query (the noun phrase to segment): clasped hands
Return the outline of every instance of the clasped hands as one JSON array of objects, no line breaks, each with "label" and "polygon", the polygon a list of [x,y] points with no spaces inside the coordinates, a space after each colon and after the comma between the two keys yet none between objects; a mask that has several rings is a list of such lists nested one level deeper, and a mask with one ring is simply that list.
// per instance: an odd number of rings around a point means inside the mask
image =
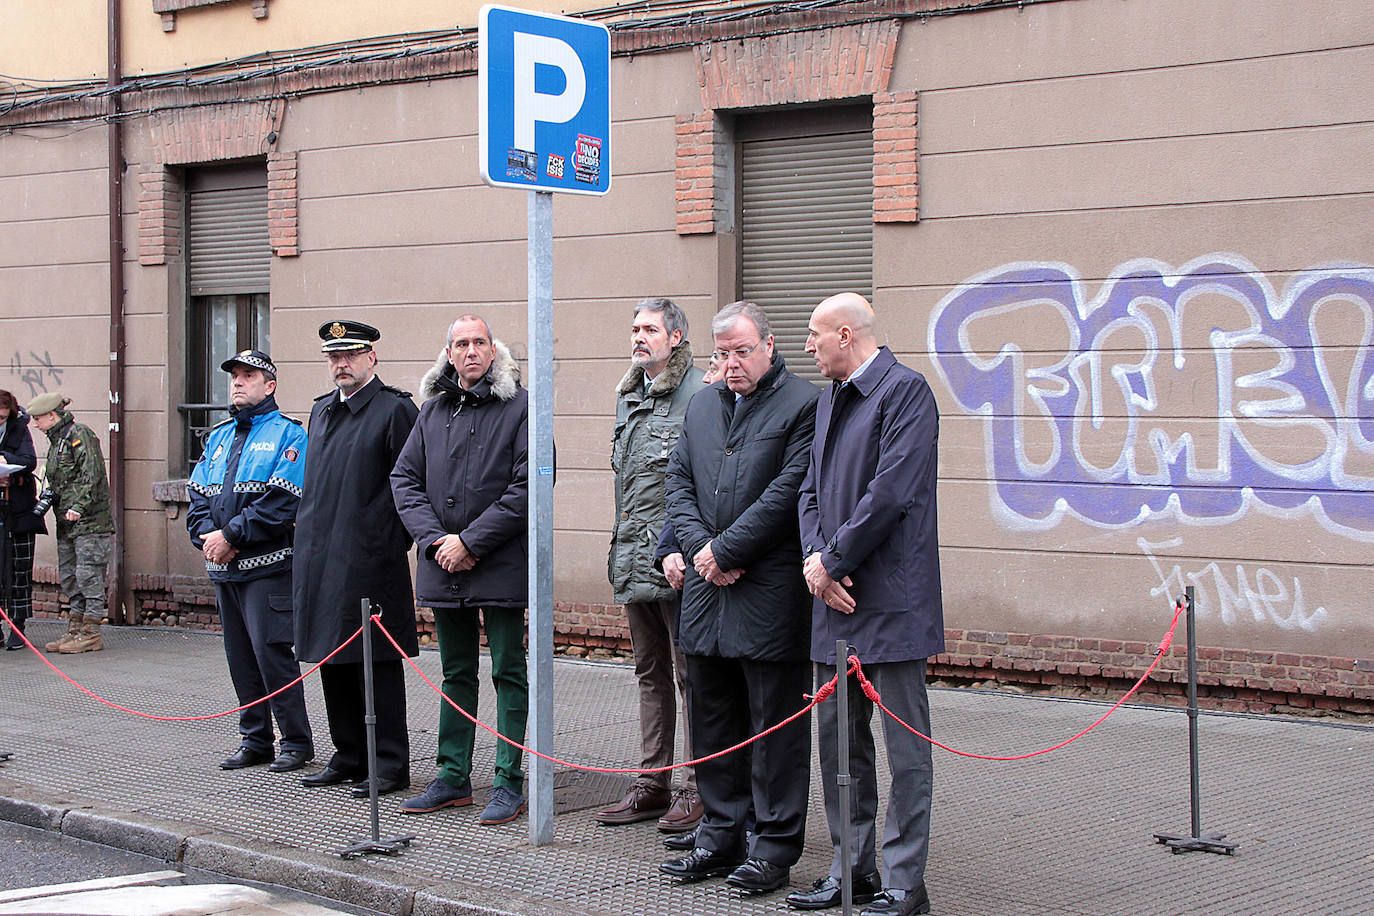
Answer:
[{"label": "clasped hands", "polygon": [[854,586],[852,580],[848,575],[837,581],[833,579],[823,565],[820,552],[814,552],[804,562],[804,575],[808,588],[813,595],[822,599],[826,605],[844,614],[853,614],[857,604],[846,588]]},{"label": "clasped hands", "polygon": [[238,549],[232,546],[224,536],[221,530],[215,530],[204,536],[202,551],[205,559],[209,562],[221,565],[226,564],[238,554]]},{"label": "clasped hands", "polygon": [[708,542],[694,557],[693,564],[697,572],[711,584],[719,586],[728,586],[737,581],[744,573],[743,569],[722,570],[715,559],[712,548],[712,542]]},{"label": "clasped hands", "polygon": [[478,558],[471,553],[457,534],[446,534],[432,544],[436,548],[435,555],[435,560],[442,569],[450,573],[462,572],[471,569],[476,563]]}]

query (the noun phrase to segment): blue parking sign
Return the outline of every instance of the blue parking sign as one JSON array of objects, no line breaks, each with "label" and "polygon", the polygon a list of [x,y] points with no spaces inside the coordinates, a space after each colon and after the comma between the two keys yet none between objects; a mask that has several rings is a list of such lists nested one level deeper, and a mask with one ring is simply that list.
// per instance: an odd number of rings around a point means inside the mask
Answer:
[{"label": "blue parking sign", "polygon": [[487,4],[481,9],[479,21],[479,83],[480,165],[483,179],[493,186],[602,195],[608,191],[611,183],[609,69],[610,65],[610,35],[605,26],[587,21]]}]

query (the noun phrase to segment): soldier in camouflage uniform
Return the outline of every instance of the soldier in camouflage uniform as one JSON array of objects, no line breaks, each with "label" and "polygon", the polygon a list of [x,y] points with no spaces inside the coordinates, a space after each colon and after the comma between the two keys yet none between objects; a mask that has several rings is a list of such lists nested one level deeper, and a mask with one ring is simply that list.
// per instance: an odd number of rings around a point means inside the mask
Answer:
[{"label": "soldier in camouflage uniform", "polygon": [[77,422],[66,407],[71,401],[58,393],[46,393],[33,399],[27,409],[35,425],[49,436],[50,444],[45,470],[47,486],[53,493],[52,507],[56,520],[57,551],[61,587],[70,602],[69,632],[45,646],[46,651],[72,654],[103,649],[100,627],[106,612],[106,580],[114,527],[111,512],[108,479],[98,438],[90,428]]}]

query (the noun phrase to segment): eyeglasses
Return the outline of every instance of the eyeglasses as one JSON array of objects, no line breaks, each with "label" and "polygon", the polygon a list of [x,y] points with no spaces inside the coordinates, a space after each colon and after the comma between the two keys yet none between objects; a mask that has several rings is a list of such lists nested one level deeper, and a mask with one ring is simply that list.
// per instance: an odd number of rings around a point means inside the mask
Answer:
[{"label": "eyeglasses", "polygon": [[716,349],[712,351],[711,357],[718,362],[723,364],[732,356],[742,362],[747,359],[764,343],[761,338],[755,345],[747,348],[738,348],[731,350]]}]

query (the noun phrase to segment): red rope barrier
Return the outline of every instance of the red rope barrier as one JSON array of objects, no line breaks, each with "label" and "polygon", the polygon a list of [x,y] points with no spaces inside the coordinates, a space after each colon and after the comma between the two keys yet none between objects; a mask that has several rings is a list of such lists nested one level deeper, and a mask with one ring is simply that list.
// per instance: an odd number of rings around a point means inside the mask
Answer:
[{"label": "red rope barrier", "polygon": [[160,721],[177,722],[204,721],[228,716],[268,701],[272,698],[298,684],[316,671],[362,634],[362,626],[324,659],[291,682],[257,700],[219,713],[197,716],[165,716],[138,711],[107,700],[73,679],[58,668],[31,642],[23,631],[15,628],[13,622],[4,610],[0,608],[0,618],[9,623],[12,629],[39,658],[46,665],[65,681],[100,703],[129,714],[142,718]]},{"label": "red rope barrier", "polygon": [[[404,651],[382,623],[380,615],[373,615],[371,619],[389,642],[429,687],[441,696],[442,700],[468,720],[497,738],[533,756],[577,770],[614,774],[638,774],[659,773],[701,764],[728,755],[749,745],[795,721],[832,696],[838,684],[838,674],[820,687],[804,707],[766,730],[730,747],[703,757],[668,766],[654,768],[626,767],[618,768],[585,766],[539,752],[503,735],[462,708],[438,687]],[[1171,624],[1156,650],[1154,660],[1130,689],[1116,703],[1094,722],[1071,737],[1055,745],[1025,754],[1006,756],[982,755],[958,750],[940,742],[912,727],[884,705],[879,692],[864,674],[860,658],[849,656],[846,672],[854,674],[863,693],[878,709],[911,732],[934,746],[963,757],[991,761],[1012,761],[1028,759],[1063,748],[1093,730],[1135,694],[1153,672],[1171,645],[1180,617],[1186,607],[1181,599],[1177,604]],[[262,703],[300,683],[333,658],[362,634],[362,626],[327,656],[293,681],[257,700],[219,713],[197,716],[165,716],[134,710],[103,698],[67,675],[49,661],[21,630],[15,630],[24,644],[61,678],[100,703],[141,718],[173,722],[203,721],[224,717]],[[15,626],[4,609],[0,607],[0,619]]]},{"label": "red rope barrier", "polygon": [[868,699],[885,714],[911,732],[934,746],[963,757],[991,761],[1012,761],[1028,759],[1057,750],[1081,738],[1096,727],[1125,703],[1141,686],[1158,665],[1171,643],[1181,615],[1185,607],[1183,601],[1179,600],[1169,629],[1156,650],[1154,660],[1129,691],[1099,718],[1076,734],[1056,745],[1025,754],[1009,756],[996,756],[975,754],[958,750],[940,742],[914,728],[884,706],[878,691],[864,674],[858,658],[851,655],[849,669],[854,672],[861,688]]},{"label": "red rope barrier", "polygon": [[564,759],[544,754],[503,735],[462,708],[429,679],[414,660],[406,656],[404,651],[382,624],[379,616],[374,615],[372,619],[386,638],[428,686],[441,696],[442,700],[469,721],[501,740],[531,755],[559,765],[582,771],[615,774],[640,774],[659,773],[701,764],[727,755],[743,748],[780,729],[808,713],[833,691],[838,678],[832,678],[803,708],[764,731],[733,746],[703,757],[668,766],[653,768],[613,768],[579,765]]}]

